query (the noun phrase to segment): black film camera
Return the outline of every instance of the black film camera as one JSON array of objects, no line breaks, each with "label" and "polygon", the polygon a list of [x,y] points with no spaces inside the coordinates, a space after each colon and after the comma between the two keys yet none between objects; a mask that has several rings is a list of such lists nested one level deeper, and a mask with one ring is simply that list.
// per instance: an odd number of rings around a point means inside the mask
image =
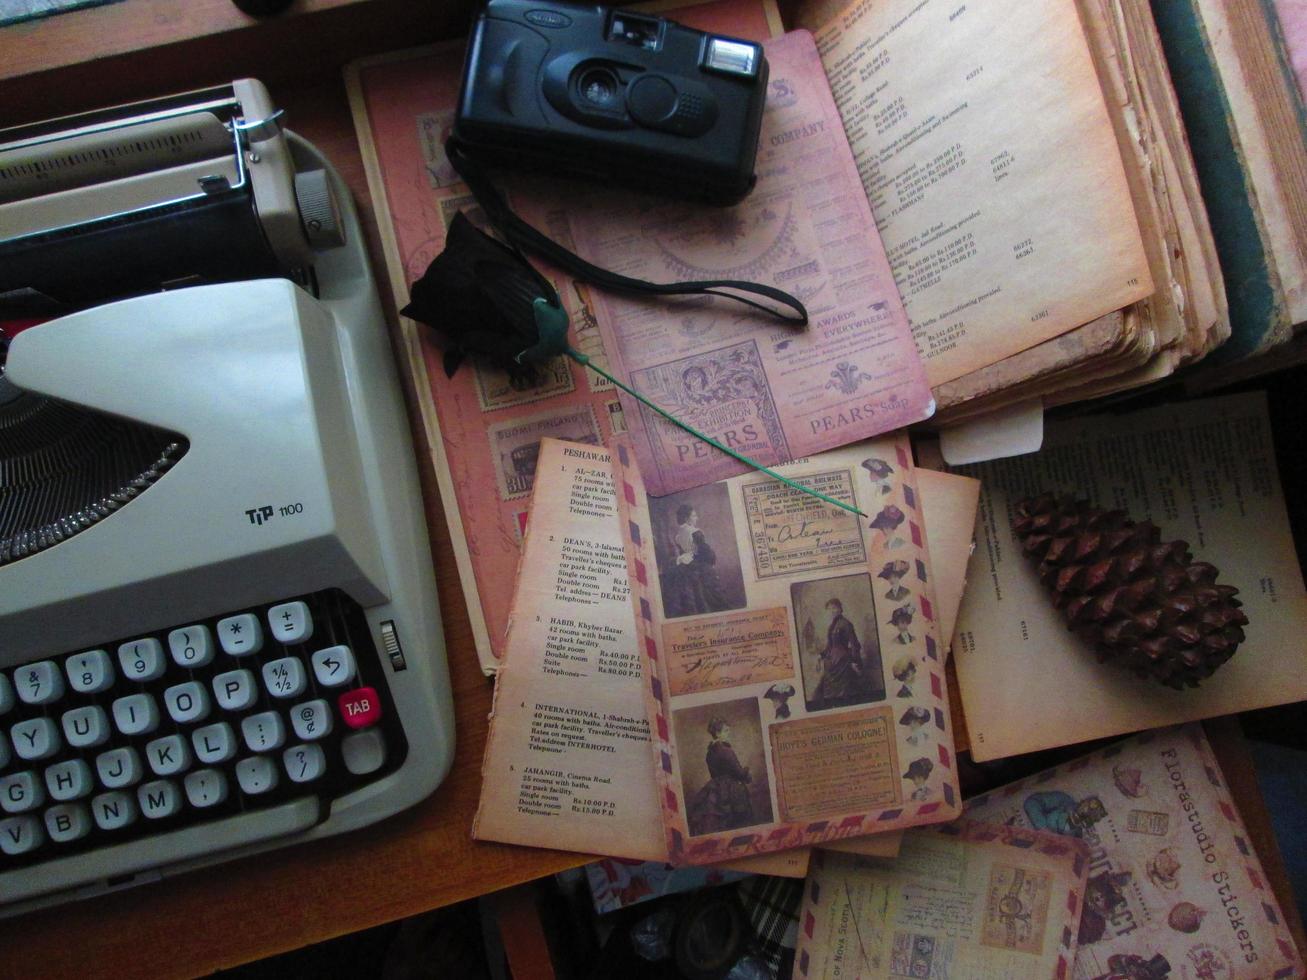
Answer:
[{"label": "black film camera", "polygon": [[519,0],[489,0],[476,22],[468,45],[454,134],[468,155],[478,161],[585,177],[647,191],[723,204],[735,203],[750,191],[769,72],[762,48],[756,43],[700,32],[662,18],[590,6]]}]

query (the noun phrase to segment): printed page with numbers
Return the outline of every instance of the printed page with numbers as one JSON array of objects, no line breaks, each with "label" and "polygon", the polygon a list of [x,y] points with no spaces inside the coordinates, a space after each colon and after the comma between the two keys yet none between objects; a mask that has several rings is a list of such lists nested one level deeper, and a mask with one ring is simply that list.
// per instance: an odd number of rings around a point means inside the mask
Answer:
[{"label": "printed page with numbers", "polygon": [[817,43],[932,388],[1024,350],[1150,295],[1154,286],[1118,143],[1074,0],[1021,3],[932,0],[860,0],[837,12],[818,0],[799,19],[815,28]]}]

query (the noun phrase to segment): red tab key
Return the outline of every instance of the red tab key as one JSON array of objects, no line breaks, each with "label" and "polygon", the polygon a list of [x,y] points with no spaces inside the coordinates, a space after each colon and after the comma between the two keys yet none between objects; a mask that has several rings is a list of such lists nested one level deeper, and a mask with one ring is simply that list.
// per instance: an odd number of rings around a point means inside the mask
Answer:
[{"label": "red tab key", "polygon": [[363,687],[342,693],[338,699],[339,712],[345,724],[354,729],[366,728],[379,721],[382,713],[380,700],[374,687]]}]

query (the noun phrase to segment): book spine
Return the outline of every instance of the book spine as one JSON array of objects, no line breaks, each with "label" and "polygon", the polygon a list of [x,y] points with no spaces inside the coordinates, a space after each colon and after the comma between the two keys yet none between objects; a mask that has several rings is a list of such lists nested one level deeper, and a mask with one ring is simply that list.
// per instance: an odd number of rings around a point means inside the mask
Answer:
[{"label": "book spine", "polygon": [[1234,128],[1226,93],[1197,9],[1192,0],[1151,0],[1152,10],[1177,95],[1225,281],[1232,333],[1229,341],[1205,359],[1205,364],[1227,363],[1249,354],[1285,319],[1285,303],[1256,208],[1255,198]]}]

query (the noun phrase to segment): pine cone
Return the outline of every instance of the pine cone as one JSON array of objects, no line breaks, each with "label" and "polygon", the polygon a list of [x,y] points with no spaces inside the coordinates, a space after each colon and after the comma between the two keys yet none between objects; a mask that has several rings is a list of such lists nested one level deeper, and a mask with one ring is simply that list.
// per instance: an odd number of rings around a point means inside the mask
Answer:
[{"label": "pine cone", "polygon": [[1206,562],[1195,562],[1185,541],[1161,542],[1159,529],[1152,522],[1134,523],[1122,511],[1104,511],[1086,502],[1047,493],[1018,502],[1013,527],[1025,555],[1038,563],[1038,575],[1072,631],[1095,645],[1101,661],[1119,661],[1139,675],[1177,689],[1196,686],[1234,655],[1248,621],[1232,586],[1217,584],[1218,568]]}]

